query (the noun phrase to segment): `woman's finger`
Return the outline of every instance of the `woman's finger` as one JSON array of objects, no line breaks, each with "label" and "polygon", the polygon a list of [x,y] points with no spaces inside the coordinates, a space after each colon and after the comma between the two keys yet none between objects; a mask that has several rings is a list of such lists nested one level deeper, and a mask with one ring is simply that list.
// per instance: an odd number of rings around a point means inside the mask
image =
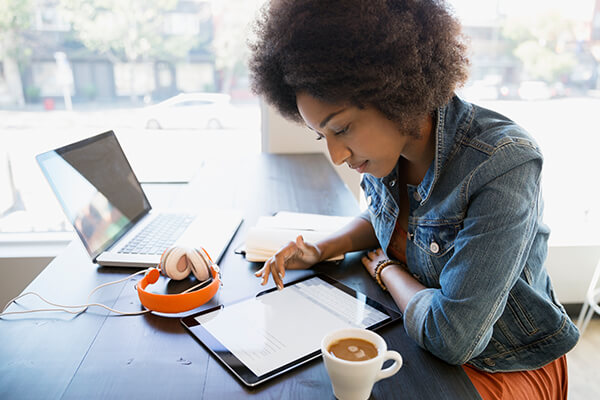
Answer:
[{"label": "woman's finger", "polygon": [[372,260],[377,257],[377,255],[376,250],[372,250],[372,251],[367,252],[368,259]]},{"label": "woman's finger", "polygon": [[377,267],[378,262],[377,258],[371,259],[365,256],[364,255],[361,259],[361,260],[364,266],[372,277],[373,276],[375,275],[376,265]]},{"label": "woman's finger", "polygon": [[299,248],[306,248],[306,243],[305,245],[304,239],[302,235],[298,235],[296,239],[296,243]]},{"label": "woman's finger", "polygon": [[255,272],[255,276],[259,277],[263,276],[264,270],[265,269],[264,266],[262,268]]},{"label": "woman's finger", "polygon": [[266,284],[268,281],[270,273],[270,267],[272,258],[269,258],[265,263],[263,269],[262,267],[263,275],[262,273],[263,279],[261,285],[266,285]]},{"label": "woman's finger", "polygon": [[274,257],[275,261],[274,262],[274,267],[271,267],[271,272],[274,281],[276,285],[279,289],[283,289],[283,283],[282,279],[285,274],[285,259],[284,252],[277,252]]}]

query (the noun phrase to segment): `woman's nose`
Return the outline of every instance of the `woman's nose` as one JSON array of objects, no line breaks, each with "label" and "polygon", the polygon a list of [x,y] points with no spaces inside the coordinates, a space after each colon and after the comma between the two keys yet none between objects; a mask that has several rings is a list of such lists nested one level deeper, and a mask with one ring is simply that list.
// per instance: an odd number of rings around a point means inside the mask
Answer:
[{"label": "woman's nose", "polygon": [[332,162],[336,165],[341,165],[350,157],[352,153],[350,149],[341,141],[334,138],[328,138],[326,139],[328,151],[330,155]]}]

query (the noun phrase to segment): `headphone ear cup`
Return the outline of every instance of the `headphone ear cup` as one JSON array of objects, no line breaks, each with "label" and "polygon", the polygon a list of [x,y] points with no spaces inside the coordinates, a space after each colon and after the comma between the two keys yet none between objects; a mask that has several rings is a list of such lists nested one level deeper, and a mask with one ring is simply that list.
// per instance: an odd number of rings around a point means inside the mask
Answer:
[{"label": "headphone ear cup", "polygon": [[164,252],[161,258],[159,266],[160,269],[163,274],[172,279],[179,280],[185,279],[189,275],[191,268],[191,264],[188,258],[189,249],[178,247],[172,247]]},{"label": "headphone ear cup", "polygon": [[187,254],[192,274],[201,282],[212,278],[212,276],[210,267],[212,263],[209,259],[204,252],[197,249],[189,249],[189,251]]}]

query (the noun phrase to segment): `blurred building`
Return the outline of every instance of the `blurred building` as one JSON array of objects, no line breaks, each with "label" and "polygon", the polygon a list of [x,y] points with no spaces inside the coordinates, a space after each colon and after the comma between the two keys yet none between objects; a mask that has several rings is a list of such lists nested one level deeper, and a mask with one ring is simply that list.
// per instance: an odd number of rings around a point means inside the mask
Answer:
[{"label": "blurred building", "polygon": [[[596,4],[594,15],[563,16],[572,25],[569,31],[556,28],[556,46],[550,49],[558,55],[565,55],[575,61],[573,67],[554,79],[545,79],[529,75],[521,60],[515,55],[514,51],[519,42],[506,36],[505,27],[512,21],[528,21],[529,25],[535,23],[532,17],[525,18],[507,6],[510,2],[499,0],[495,2],[484,2],[477,5],[461,0],[458,4],[468,4],[474,7],[463,7],[461,17],[464,33],[470,40],[470,59],[471,63],[470,80],[464,91],[478,99],[513,99],[520,98],[519,91],[522,85],[546,85],[549,97],[557,97],[573,94],[584,94],[588,90],[598,88],[600,52],[600,0],[594,0]],[[540,10],[539,15],[540,19],[551,15],[548,10]],[[594,42],[596,47],[596,57],[592,56],[594,52]],[[540,43],[545,40],[540,36]]]},{"label": "blurred building", "polygon": [[[29,29],[23,33],[31,51],[26,63],[21,66],[21,81],[25,100],[29,103],[52,99],[62,101],[65,82],[67,82],[73,102],[97,101],[110,102],[131,98],[159,100],[169,97],[179,92],[214,91],[218,86],[214,57],[209,45],[214,31],[210,0],[179,0],[176,8],[168,13],[163,30],[164,36],[199,35],[208,39],[191,50],[182,61],[144,58],[141,62],[128,63],[114,57],[87,49],[75,36],[70,25],[61,13],[59,0],[41,0],[34,3],[33,19]],[[17,94],[11,95],[6,82],[9,78],[3,73],[5,65],[0,57],[0,104],[18,104]],[[56,58],[56,54],[65,54],[72,78],[65,79]],[[3,92],[2,77],[5,81]]]}]

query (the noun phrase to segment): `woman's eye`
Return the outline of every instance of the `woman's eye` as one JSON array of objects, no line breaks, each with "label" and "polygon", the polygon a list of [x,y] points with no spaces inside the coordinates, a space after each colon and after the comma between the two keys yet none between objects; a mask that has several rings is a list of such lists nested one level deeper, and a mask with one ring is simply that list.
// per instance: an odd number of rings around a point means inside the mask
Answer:
[{"label": "woman's eye", "polygon": [[346,133],[349,129],[350,125],[348,125],[342,129],[338,131],[335,131],[334,134],[337,135],[341,135]]}]

